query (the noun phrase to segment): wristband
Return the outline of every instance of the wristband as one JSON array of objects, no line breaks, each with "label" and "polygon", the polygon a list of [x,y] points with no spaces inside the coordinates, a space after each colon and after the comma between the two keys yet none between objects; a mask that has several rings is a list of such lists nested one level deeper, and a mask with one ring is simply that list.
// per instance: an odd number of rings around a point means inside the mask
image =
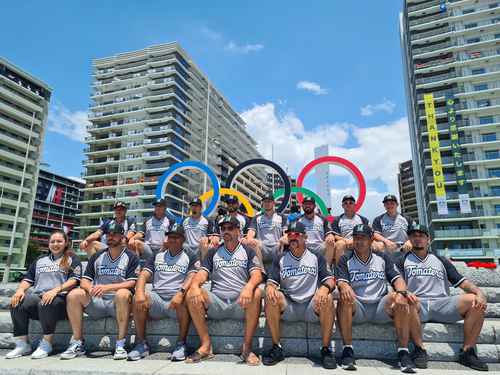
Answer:
[{"label": "wristband", "polygon": [[408,296],[408,291],[406,290],[403,291],[399,290],[395,292],[399,294],[400,294],[404,297],[407,298]]}]

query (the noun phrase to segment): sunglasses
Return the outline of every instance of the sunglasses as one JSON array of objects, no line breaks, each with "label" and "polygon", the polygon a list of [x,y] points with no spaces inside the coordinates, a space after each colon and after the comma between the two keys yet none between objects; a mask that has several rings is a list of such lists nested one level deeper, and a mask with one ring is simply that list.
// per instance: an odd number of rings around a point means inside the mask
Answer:
[{"label": "sunglasses", "polygon": [[289,240],[295,239],[299,239],[301,236],[301,234],[300,233],[292,232],[287,234]]},{"label": "sunglasses", "polygon": [[221,228],[221,232],[231,231],[235,229],[236,227],[231,225],[229,226],[222,226]]}]

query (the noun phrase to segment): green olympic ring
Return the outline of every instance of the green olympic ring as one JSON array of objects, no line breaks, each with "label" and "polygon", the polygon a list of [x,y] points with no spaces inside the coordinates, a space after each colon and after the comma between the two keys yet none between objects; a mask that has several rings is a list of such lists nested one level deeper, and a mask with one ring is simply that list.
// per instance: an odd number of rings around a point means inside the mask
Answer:
[{"label": "green olympic ring", "polygon": [[[291,190],[292,193],[302,193],[310,197],[314,198],[320,209],[322,214],[326,217],[326,216],[330,215],[329,213],[326,205],[319,195],[318,195],[314,192],[306,188],[302,187],[292,187]],[[284,189],[282,188],[276,190],[273,195],[274,199],[278,199],[284,195]]]}]

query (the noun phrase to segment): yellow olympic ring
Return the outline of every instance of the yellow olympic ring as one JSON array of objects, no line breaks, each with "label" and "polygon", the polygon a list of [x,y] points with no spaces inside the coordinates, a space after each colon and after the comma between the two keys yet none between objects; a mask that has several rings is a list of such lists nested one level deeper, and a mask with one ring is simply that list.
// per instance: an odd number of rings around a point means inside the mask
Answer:
[{"label": "yellow olympic ring", "polygon": [[[220,194],[223,195],[233,195],[237,196],[240,202],[242,203],[246,210],[249,217],[251,217],[255,216],[255,212],[252,206],[247,198],[240,192],[234,189],[230,188],[220,188]],[[202,202],[204,202],[209,199],[213,196],[214,192],[213,189],[202,194],[199,198]]]}]

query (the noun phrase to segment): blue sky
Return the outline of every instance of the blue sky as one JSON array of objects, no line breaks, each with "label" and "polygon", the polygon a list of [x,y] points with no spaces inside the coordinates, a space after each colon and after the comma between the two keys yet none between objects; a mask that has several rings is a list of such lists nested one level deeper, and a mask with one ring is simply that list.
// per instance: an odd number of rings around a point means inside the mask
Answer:
[{"label": "blue sky", "polygon": [[[331,145],[332,152],[357,162],[367,178],[371,192],[377,197],[387,191],[393,191],[397,163],[409,157],[406,124],[406,110],[397,18],[402,2],[393,0],[367,1],[319,1],[294,4],[288,1],[245,2],[231,1],[201,2],[133,1],[21,1],[2,4],[2,13],[9,14],[0,25],[0,31],[3,36],[1,55],[48,83],[54,89],[51,117],[44,148],[44,159],[54,171],[76,177],[82,170],[82,143],[74,139],[82,138],[86,110],[89,104],[91,59],[142,48],[163,42],[178,41],[249,124],[249,131],[254,133],[265,156],[269,156],[270,144],[266,132],[299,145],[299,151],[292,155],[288,144],[278,142],[274,145],[276,160],[287,165],[293,173],[312,158],[312,147],[325,140]],[[337,170],[334,191],[353,189],[353,181]]]}]

